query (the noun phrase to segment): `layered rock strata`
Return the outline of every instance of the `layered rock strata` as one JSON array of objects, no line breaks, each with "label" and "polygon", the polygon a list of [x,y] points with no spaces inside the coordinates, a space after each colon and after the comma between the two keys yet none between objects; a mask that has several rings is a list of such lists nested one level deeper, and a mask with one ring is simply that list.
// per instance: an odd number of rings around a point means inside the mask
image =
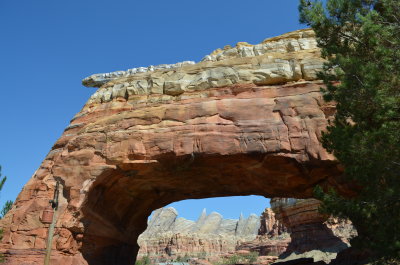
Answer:
[{"label": "layered rock strata", "polygon": [[[303,52],[317,51],[317,45],[314,32],[310,30],[300,30],[264,40],[261,44],[253,45],[241,41],[234,47],[227,45],[222,49],[218,49],[203,58],[201,62],[197,64],[192,61],[186,61],[174,64],[165,64],[154,66],[132,68],[125,71],[119,71],[92,75],[86,78],[82,82],[85,86],[94,87],[104,87],[94,94],[88,102],[108,101],[119,96],[139,95],[157,94],[159,93],[176,95],[186,91],[201,90],[241,83],[275,84],[279,82],[285,82],[302,78],[308,80],[315,80],[316,72],[321,69],[322,59],[310,53],[307,57]],[[255,58],[263,59],[258,63],[251,60]],[[225,63],[216,63],[223,60]],[[112,81],[118,81],[115,85]],[[292,56],[281,56],[287,54]]]},{"label": "layered rock strata", "polygon": [[258,46],[240,44],[233,48],[228,47],[212,54],[202,62],[155,69],[151,71],[126,73],[85,79],[84,83],[99,87],[54,145],[39,168],[22,190],[10,211],[1,221],[4,232],[3,243],[7,253],[20,253],[6,256],[9,264],[19,264],[18,257],[35,249],[44,249],[47,235],[47,226],[41,222],[41,215],[53,195],[56,179],[60,182],[60,204],[55,218],[56,224],[52,261],[64,264],[133,264],[138,250],[137,237],[145,230],[147,217],[152,211],[177,200],[224,196],[247,195],[253,194],[268,197],[311,197],[314,184],[335,185],[342,190],[338,177],[342,174],[334,159],[320,144],[320,138],[334,112],[334,106],[323,101],[320,91],[321,82],[316,80],[316,72],[321,69],[323,63],[310,30],[300,30],[267,41]]},{"label": "layered rock strata", "polygon": [[236,248],[235,252],[246,251],[249,253],[256,253],[260,256],[267,256],[271,257],[272,256],[278,258],[282,254],[286,252],[291,240],[289,234],[285,234],[279,237],[270,238],[267,236],[257,236],[254,240],[250,241],[246,241],[239,244]]}]

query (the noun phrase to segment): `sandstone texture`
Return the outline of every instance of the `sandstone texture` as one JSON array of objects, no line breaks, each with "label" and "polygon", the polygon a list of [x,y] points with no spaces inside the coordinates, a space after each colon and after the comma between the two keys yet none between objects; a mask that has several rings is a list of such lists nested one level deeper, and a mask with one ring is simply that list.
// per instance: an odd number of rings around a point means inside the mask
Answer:
[{"label": "sandstone texture", "polygon": [[[240,43],[233,48],[228,47],[214,52],[199,63],[182,63],[177,65],[91,76],[82,83],[99,88],[71,122],[17,198],[12,208],[0,222],[4,230],[3,248],[7,253],[7,264],[21,264],[20,259],[36,249],[44,250],[48,225],[41,223],[41,216],[54,192],[56,180],[60,182],[60,204],[55,216],[56,226],[53,244],[53,259],[62,264],[133,264],[138,250],[137,238],[146,228],[147,218],[152,211],[177,200],[238,195],[262,195],[266,197],[285,197],[310,198],[314,185],[333,185],[344,190],[340,183],[341,168],[320,144],[321,135],[335,111],[335,106],[324,102],[320,92],[321,82],[316,80],[316,72],[321,69],[323,62],[315,45],[314,33],[309,30],[301,30],[267,40],[257,45]],[[42,264],[33,260],[30,264]]]},{"label": "sandstone texture", "polygon": [[[234,47],[227,45],[222,49],[218,49],[203,58],[201,62],[197,64],[192,61],[186,61],[174,64],[165,64],[154,66],[132,68],[125,71],[118,71],[107,73],[90,75],[81,82],[86,86],[107,88],[96,91],[89,101],[108,101],[114,97],[129,95],[144,95],[161,93],[168,94],[180,94],[185,91],[196,90],[202,90],[229,85],[236,83],[253,83],[274,84],[278,82],[285,82],[302,78],[312,80],[316,78],[316,72],[321,69],[322,59],[311,54],[305,56],[301,51],[315,51],[317,47],[314,32],[309,30],[300,30],[264,40],[261,44],[253,45],[241,41]],[[258,65],[252,59],[256,57],[261,60]],[[281,56],[284,54],[291,54],[288,56]],[[113,83],[114,79],[118,86]],[[223,63],[216,63],[223,60]],[[107,82],[110,85],[104,86]],[[126,81],[121,84],[121,80]]]}]

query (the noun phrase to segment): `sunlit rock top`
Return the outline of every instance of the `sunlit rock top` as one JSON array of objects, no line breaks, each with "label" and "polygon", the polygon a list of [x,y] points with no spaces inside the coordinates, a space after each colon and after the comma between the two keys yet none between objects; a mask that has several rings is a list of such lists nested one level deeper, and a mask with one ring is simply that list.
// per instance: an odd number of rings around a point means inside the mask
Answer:
[{"label": "sunlit rock top", "polygon": [[[181,95],[185,92],[191,92],[229,86],[239,83],[260,85],[272,85],[305,80],[315,80],[318,72],[322,69],[323,63],[313,30],[306,29],[292,32],[276,37],[267,39],[260,44],[254,45],[243,42],[238,43],[235,47],[226,46],[222,49],[218,49],[206,56],[198,63],[187,61],[175,64],[134,68],[129,70],[93,75],[84,79],[83,84],[87,86],[100,87],[89,100],[87,104],[99,104],[121,98],[138,100],[138,96],[159,95],[168,100]],[[148,100],[142,98],[139,100]]]},{"label": "sunlit rock top", "polygon": [[82,80],[82,84],[88,87],[99,87],[108,82],[115,79],[132,75],[139,73],[152,72],[158,70],[172,69],[181,67],[185,65],[190,65],[196,63],[193,61],[186,61],[173,64],[161,64],[155,66],[151,65],[147,67],[142,67],[132,68],[125,71],[117,71],[106,73],[95,74],[88,77]]},{"label": "sunlit rock top", "polygon": [[247,57],[251,57],[263,55],[269,53],[277,53],[297,52],[295,51],[314,49],[318,46],[315,37],[315,33],[311,30],[306,29],[291,32],[275,37],[266,39],[259,44],[253,45],[246,42],[241,42],[237,43],[235,47],[231,47],[229,44],[222,49],[218,49],[214,51],[209,55],[206,55],[201,61],[219,61],[231,58]]}]

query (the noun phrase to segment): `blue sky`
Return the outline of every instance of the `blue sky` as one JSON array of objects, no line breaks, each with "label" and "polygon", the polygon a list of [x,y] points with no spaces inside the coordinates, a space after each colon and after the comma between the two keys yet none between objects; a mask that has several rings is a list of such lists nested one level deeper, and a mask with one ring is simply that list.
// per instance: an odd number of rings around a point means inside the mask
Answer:
[{"label": "blue sky", "polygon": [[[177,62],[187,60],[199,61],[202,57],[217,48],[243,41],[258,43],[263,39],[305,27],[298,23],[297,0],[249,0],[245,1],[233,0],[168,0],[147,1],[125,0],[71,0],[67,1],[53,0],[21,0],[17,1],[0,0],[0,71],[1,75],[0,134],[0,163],[3,175],[9,177],[0,197],[0,206],[7,200],[14,200],[68,124],[70,120],[83,106],[95,89],[83,87],[80,80],[94,73],[124,70],[135,67]],[[187,201],[174,204],[181,216],[195,219],[204,207],[209,212],[216,210],[228,218],[237,218],[241,211],[246,215],[252,212],[260,213],[267,202],[263,197],[240,197],[228,199],[211,199],[195,202]]]}]

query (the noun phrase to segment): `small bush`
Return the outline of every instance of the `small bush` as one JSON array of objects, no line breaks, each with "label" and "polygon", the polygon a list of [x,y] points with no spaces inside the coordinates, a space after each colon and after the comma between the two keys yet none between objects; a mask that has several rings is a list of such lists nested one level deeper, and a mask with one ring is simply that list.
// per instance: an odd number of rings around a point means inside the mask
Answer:
[{"label": "small bush", "polygon": [[256,252],[251,252],[248,254],[236,254],[228,258],[223,259],[220,261],[213,264],[215,265],[224,265],[243,264],[250,264],[256,262],[259,254]]},{"label": "small bush", "polygon": [[200,259],[206,259],[207,255],[208,254],[204,251],[200,253],[199,252],[198,257]]},{"label": "small bush", "polygon": [[257,252],[251,252],[248,254],[244,255],[244,258],[249,262],[247,263],[252,263],[256,262],[259,255]]},{"label": "small bush", "polygon": [[135,263],[135,265],[149,265],[151,264],[151,260],[150,260],[149,256],[146,256],[142,257],[139,261],[138,259]]}]

